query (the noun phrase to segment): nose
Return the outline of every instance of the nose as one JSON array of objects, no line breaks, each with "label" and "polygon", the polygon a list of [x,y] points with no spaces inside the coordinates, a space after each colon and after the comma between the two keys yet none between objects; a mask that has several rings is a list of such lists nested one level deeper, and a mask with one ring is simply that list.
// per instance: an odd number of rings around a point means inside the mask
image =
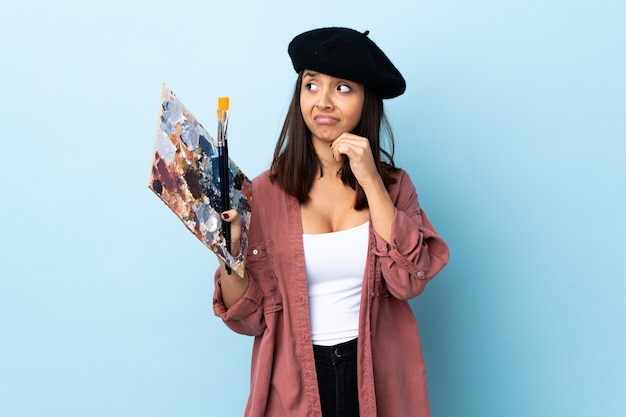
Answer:
[{"label": "nose", "polygon": [[316,106],[321,109],[325,109],[332,108],[333,105],[331,96],[330,95],[330,89],[328,88],[322,88],[318,95],[317,99]]}]

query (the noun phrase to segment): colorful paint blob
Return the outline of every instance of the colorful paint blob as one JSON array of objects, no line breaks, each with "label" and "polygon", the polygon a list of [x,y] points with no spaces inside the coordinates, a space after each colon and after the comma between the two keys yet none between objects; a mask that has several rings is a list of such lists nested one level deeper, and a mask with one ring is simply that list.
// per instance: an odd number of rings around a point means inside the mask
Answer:
[{"label": "colorful paint blob", "polygon": [[245,251],[247,246],[250,217],[251,182],[233,161],[229,160],[230,205],[241,215],[243,221],[242,246],[241,256],[233,257],[226,249],[226,243],[222,234],[221,201],[218,152],[216,142],[168,87],[163,85],[159,118],[155,140],[153,157],[148,186],[179,218],[196,237],[230,266],[239,276],[243,276]]}]

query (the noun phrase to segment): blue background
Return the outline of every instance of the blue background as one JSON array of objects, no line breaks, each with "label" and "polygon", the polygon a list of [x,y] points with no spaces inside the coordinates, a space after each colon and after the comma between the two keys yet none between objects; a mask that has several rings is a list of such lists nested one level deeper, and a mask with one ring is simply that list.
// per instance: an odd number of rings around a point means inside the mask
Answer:
[{"label": "blue background", "polygon": [[230,154],[252,177],[266,169],[296,80],[285,48],[294,35],[316,27],[338,25],[367,30],[408,79],[407,93],[385,104],[397,138],[397,163],[407,169],[416,183],[422,206],[452,250],[451,263],[412,304],[421,326],[433,417],[626,416],[625,245],[626,33],[626,5],[622,0],[416,1],[219,2],[110,0],[105,2],[27,0],[3,5],[0,29],[1,133],[0,159],[0,415],[9,417],[42,416],[241,416],[247,396],[251,339],[231,332],[211,313],[213,257],[147,188],[161,86],[165,81],[210,132],[214,132],[217,96],[231,96]]}]

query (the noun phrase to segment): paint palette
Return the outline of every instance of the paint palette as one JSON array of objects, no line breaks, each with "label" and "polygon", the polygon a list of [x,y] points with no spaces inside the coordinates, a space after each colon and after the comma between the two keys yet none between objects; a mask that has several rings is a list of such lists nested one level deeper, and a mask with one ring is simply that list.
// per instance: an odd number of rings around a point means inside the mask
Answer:
[{"label": "paint palette", "polygon": [[236,209],[242,218],[242,255],[234,257],[228,252],[222,232],[221,207],[218,149],[215,141],[169,88],[164,83],[161,98],[161,105],[155,140],[151,171],[148,186],[179,218],[192,233],[204,244],[226,262],[239,276],[243,276],[244,266],[244,256],[247,247],[250,216],[251,182],[233,161],[229,160],[230,203],[232,208]]}]

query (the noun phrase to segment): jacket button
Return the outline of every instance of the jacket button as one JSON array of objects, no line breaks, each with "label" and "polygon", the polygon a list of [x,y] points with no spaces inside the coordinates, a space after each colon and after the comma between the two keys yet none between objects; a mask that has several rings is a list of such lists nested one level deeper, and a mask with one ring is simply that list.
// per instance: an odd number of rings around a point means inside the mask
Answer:
[{"label": "jacket button", "polygon": [[252,251],[253,255],[258,255],[258,251],[259,250],[255,249]]}]

